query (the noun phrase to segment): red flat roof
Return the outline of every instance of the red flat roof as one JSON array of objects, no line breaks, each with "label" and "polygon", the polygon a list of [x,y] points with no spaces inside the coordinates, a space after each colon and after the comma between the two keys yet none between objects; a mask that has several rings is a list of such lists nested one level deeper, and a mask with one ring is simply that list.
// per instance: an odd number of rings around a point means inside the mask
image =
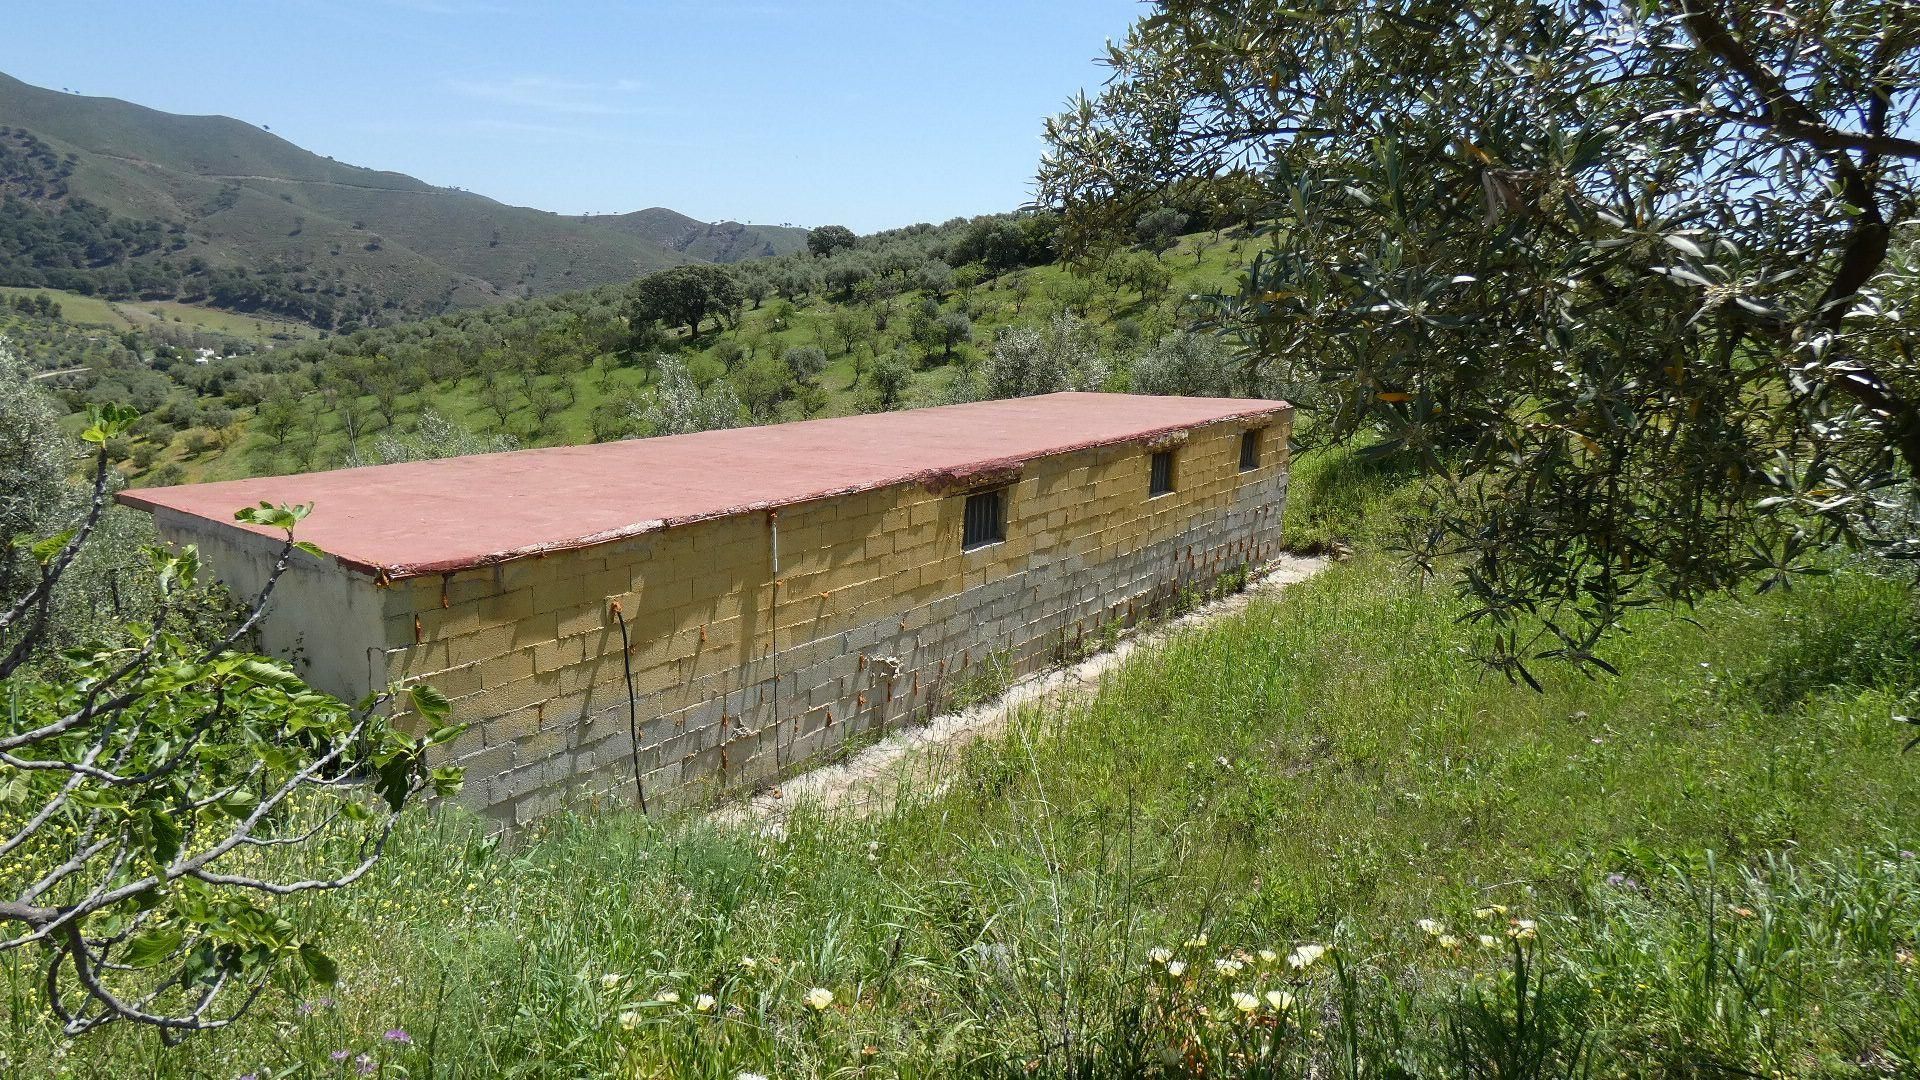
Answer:
[{"label": "red flat roof", "polygon": [[121,502],[141,509],[163,508],[272,536],[274,532],[234,523],[235,510],[261,502],[315,504],[297,533],[352,569],[389,579],[442,573],[625,538],[665,527],[908,482],[948,483],[1052,454],[1141,439],[1213,422],[1273,415],[1291,407],[1272,400],[1063,393],[1050,395],[577,446],[570,446],[122,492]]}]

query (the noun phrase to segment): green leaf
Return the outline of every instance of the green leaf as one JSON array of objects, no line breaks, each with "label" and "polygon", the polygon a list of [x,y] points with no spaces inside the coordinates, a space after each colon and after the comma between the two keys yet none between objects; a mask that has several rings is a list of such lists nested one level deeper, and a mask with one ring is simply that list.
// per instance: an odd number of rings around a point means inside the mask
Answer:
[{"label": "green leaf", "polygon": [[179,930],[170,928],[156,928],[137,935],[129,941],[122,961],[137,968],[152,967],[165,961],[182,944],[183,936]]},{"label": "green leaf", "polygon": [[412,707],[421,717],[436,724],[445,720],[450,711],[451,703],[444,694],[428,684],[419,684],[409,688],[409,695]]},{"label": "green leaf", "polygon": [[28,551],[39,565],[45,566],[51,563],[74,537],[76,529],[71,528],[33,543]]},{"label": "green leaf", "polygon": [[170,862],[178,854],[184,838],[184,830],[168,811],[156,808],[148,812],[148,828],[154,842],[154,856],[157,862],[164,864]]},{"label": "green leaf", "polygon": [[1690,238],[1677,234],[1668,234],[1662,238],[1668,245],[1696,258],[1706,258],[1706,252]]},{"label": "green leaf", "polygon": [[309,943],[300,945],[299,958],[302,965],[313,978],[324,985],[334,985],[338,979],[338,971],[337,964],[317,947]]},{"label": "green leaf", "polygon": [[410,756],[397,755],[377,767],[375,788],[393,812],[397,812],[403,808],[410,792],[413,771]]},{"label": "green leaf", "polygon": [[306,689],[306,685],[297,674],[286,668],[263,660],[249,658],[240,662],[238,673],[254,682],[290,693],[297,693]]}]

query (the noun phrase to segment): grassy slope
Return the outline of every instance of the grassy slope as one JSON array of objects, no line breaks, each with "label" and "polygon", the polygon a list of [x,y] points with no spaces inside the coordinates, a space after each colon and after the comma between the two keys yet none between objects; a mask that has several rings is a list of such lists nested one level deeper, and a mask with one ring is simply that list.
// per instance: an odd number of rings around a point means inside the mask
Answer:
[{"label": "grassy slope", "polygon": [[[625,230],[602,223],[611,219],[569,217],[495,202],[473,193],[433,186],[403,174],[360,168],[314,155],[248,123],[221,116],[178,116],[111,99],[55,93],[0,75],[0,123],[26,128],[77,160],[73,192],[127,216],[188,223],[194,241],[181,255],[201,255],[216,264],[259,268],[280,261],[371,284],[407,311],[435,311],[622,281],[655,269],[708,257],[696,249],[683,254],[645,230]],[[796,230],[746,228],[741,254],[757,250],[752,237],[790,250]],[[217,207],[225,189],[232,189],[231,207]],[[715,255],[729,254],[725,245],[708,245]]]},{"label": "grassy slope", "polygon": [[[909,291],[897,297],[889,337],[846,351],[831,338],[830,319],[844,304],[814,299],[781,320],[778,300],[745,312],[737,329],[709,333],[680,351],[687,362],[719,368],[711,353],[722,340],[753,343],[762,353],[776,356],[790,345],[816,345],[829,355],[829,366],[817,381],[826,394],[826,408],[818,415],[841,415],[861,410],[863,389],[856,382],[856,367],[898,344],[907,324],[906,313],[921,302],[925,294]],[[1064,265],[1048,265],[1021,271],[1031,292],[1022,300],[1014,293],[1015,274],[975,287],[968,300],[977,343],[957,349],[954,362],[927,364],[917,371],[908,402],[935,402],[961,368],[979,358],[999,326],[1039,323],[1058,306],[1053,296],[1075,273]],[[1241,260],[1240,241],[1215,240],[1209,233],[1185,237],[1163,258],[1176,277],[1168,295],[1144,301],[1136,292],[1099,292],[1089,320],[1103,331],[1128,318],[1141,324],[1148,339],[1174,323],[1171,312],[1183,295],[1231,286]],[[571,378],[576,401],[553,419],[549,434],[534,444],[578,444],[592,441],[590,418],[594,408],[621,391],[650,392],[644,371],[619,365],[609,355]],[[157,457],[155,467],[178,461],[192,481],[230,479],[271,471],[297,471],[300,466],[283,456],[274,456],[265,438],[256,434],[196,458],[185,456],[182,442]],[[428,406],[476,431],[492,431],[499,422],[481,401],[478,376],[450,384],[438,384],[402,400],[402,412],[413,413]],[[344,459],[348,446],[339,416],[321,415],[314,459],[320,465]],[[556,378],[541,377],[540,385],[557,386]],[[919,346],[906,346],[911,356],[920,356]],[[958,298],[948,298],[947,309],[957,307]],[[526,420],[524,406],[517,419]]]},{"label": "grassy slope", "polygon": [[189,330],[224,334],[264,344],[275,344],[314,338],[319,332],[309,325],[291,320],[239,313],[170,301],[112,301],[54,289],[0,287],[0,298],[15,295],[46,295],[60,303],[63,321],[79,326],[102,327],[116,332],[127,329],[149,329],[163,321]]},{"label": "grassy slope", "polygon": [[[800,819],[784,839],[625,815],[555,823],[508,853],[478,842],[459,820],[417,821],[371,884],[306,910],[337,931],[346,985],[273,995],[243,1027],[169,1053],[143,1034],[116,1032],[66,1050],[67,1066],[151,1075],[336,1074],[329,1052],[366,1053],[424,1075],[946,1075],[1096,1075],[1154,1068],[1166,1046],[1232,1073],[1269,1039],[1302,1071],[1345,1076],[1349,1052],[1368,1075],[1555,1075],[1524,1063],[1513,1042],[1549,1044],[1547,1067],[1583,1038],[1601,1075],[1815,1075],[1917,1067],[1920,991],[1910,967],[1920,922],[1920,863],[1910,858],[1920,787],[1888,712],[1917,685],[1911,600],[1903,586],[1852,572],[1788,595],[1708,605],[1693,622],[1649,614],[1613,656],[1627,674],[1600,682],[1552,671],[1542,695],[1482,675],[1447,590],[1414,587],[1378,556],[1368,556],[1129,662],[1089,707],[1034,714],[970,753],[946,794],[872,822]],[[1395,496],[1388,487],[1345,507],[1315,498],[1321,480],[1357,472],[1337,455],[1303,464],[1290,522],[1315,521],[1322,535],[1363,535]],[[1527,1035],[1516,1035],[1509,919],[1537,920]],[[0,1037],[0,1058],[30,1076],[49,1069],[43,1026]],[[1300,1002],[1276,1028],[1268,1005],[1240,1021],[1227,993],[1285,988]],[[1338,958],[1297,973],[1256,953],[1330,941]],[[1176,979],[1147,952],[1169,946],[1193,968]],[[815,985],[834,991],[834,1006],[816,1015],[801,999]],[[1241,949],[1246,968],[1221,978],[1210,963]],[[691,1009],[702,991],[719,998],[717,1019]],[[396,1026],[412,1033],[410,1047],[380,1038]],[[1439,920],[1450,938],[1422,932],[1419,919]]]}]

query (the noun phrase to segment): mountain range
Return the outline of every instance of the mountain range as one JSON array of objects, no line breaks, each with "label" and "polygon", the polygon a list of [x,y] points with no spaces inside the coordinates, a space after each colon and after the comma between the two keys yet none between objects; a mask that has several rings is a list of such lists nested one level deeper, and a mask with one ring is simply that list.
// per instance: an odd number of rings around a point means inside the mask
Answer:
[{"label": "mountain range", "polygon": [[0,75],[0,284],[43,285],[141,298],[173,296],[230,308],[278,311],[325,325],[365,325],[624,281],[665,267],[698,262],[729,262],[804,249],[805,229],[698,220],[658,206],[622,215],[570,216],[501,203],[462,189],[436,186],[400,173],[359,167],[311,153],[268,131],[230,117],[174,115],[113,98],[83,96],[40,88]]}]

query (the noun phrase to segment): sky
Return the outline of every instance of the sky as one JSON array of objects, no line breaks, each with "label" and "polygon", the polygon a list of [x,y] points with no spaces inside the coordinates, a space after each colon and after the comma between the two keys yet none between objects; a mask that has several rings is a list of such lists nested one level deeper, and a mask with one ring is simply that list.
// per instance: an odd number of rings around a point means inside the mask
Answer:
[{"label": "sky", "polygon": [[1077,91],[1097,89],[1106,72],[1094,59],[1144,11],[1137,0],[765,0],[650,0],[622,4],[605,0],[176,0],[133,2],[8,3],[0,70],[36,85],[128,100],[170,112],[225,114],[259,124],[313,152],[560,213],[617,213],[658,205],[699,218],[810,226],[835,222],[865,231],[1015,208],[1031,200],[1044,120]]}]

